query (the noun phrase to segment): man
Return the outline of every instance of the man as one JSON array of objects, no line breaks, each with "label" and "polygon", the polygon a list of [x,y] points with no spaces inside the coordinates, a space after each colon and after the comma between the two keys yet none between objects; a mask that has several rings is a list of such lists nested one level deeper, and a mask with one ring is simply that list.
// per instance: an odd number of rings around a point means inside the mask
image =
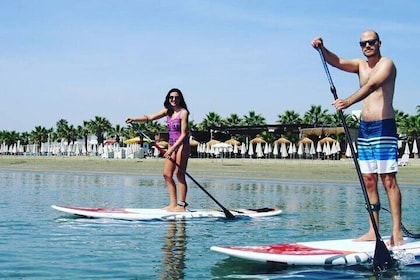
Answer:
[{"label": "man", "polygon": [[[366,59],[342,59],[324,47],[322,37],[317,37],[311,42],[314,48],[321,48],[327,62],[334,67],[344,71],[358,74],[360,88],[347,98],[334,100],[332,104],[337,110],[343,110],[362,100],[362,110],[360,126],[358,137],[358,151],[360,167],[363,174],[363,178],[374,215],[375,221],[379,229],[379,217],[380,203],[378,191],[378,178],[380,178],[387,194],[390,207],[393,224],[391,237],[387,244],[392,247],[403,243],[401,228],[401,195],[396,176],[398,169],[398,152],[396,126],[393,105],[393,99],[396,75],[396,68],[392,60],[381,55],[380,49],[381,43],[378,33],[372,30],[366,30],[361,35],[359,44]],[[370,228],[368,232],[357,239],[359,241],[370,241],[376,239],[374,229],[370,220]]]}]

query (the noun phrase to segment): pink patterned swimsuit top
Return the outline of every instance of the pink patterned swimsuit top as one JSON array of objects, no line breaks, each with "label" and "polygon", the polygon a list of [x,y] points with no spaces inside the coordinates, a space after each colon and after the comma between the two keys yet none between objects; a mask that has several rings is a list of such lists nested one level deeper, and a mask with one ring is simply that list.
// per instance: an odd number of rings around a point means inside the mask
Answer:
[{"label": "pink patterned swimsuit top", "polygon": [[[170,116],[167,116],[167,127],[169,134],[169,143],[172,147],[181,135],[181,117],[180,119],[181,112],[185,109],[182,109],[182,110],[177,113],[176,112],[173,116],[175,117],[171,118]],[[189,140],[187,136],[185,141],[187,141]]]}]

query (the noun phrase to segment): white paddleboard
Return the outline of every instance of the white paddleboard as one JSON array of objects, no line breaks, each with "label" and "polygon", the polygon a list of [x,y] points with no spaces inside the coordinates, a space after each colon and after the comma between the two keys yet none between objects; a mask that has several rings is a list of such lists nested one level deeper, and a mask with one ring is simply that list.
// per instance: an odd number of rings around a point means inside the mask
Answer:
[{"label": "white paddleboard", "polygon": [[[225,218],[225,215],[223,211],[197,209],[199,210],[189,210],[185,212],[171,212],[161,209],[123,208],[92,208],[82,207],[62,206],[52,205],[52,208],[62,212],[89,218],[105,218],[125,220],[179,220],[195,218]],[[260,209],[245,209],[229,210],[234,216],[241,217],[255,218],[262,217],[275,216],[280,214],[282,210],[270,208],[262,208]]]},{"label": "white paddleboard", "polygon": [[[211,250],[234,257],[244,259],[260,262],[271,262],[283,264],[287,266],[309,265],[320,266],[347,265],[355,265],[369,262],[373,259],[376,243],[375,241],[369,242],[358,242],[351,239],[344,239],[340,240],[335,240],[307,242],[279,244],[248,246],[212,246]],[[390,248],[392,257],[396,259],[413,259],[420,256],[420,239],[405,238],[405,244],[400,246],[395,246]]]}]

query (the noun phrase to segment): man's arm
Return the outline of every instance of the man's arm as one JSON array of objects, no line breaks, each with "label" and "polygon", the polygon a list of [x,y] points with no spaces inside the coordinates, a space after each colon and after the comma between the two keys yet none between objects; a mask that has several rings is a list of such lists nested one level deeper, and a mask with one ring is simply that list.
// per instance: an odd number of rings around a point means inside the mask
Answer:
[{"label": "man's arm", "polygon": [[354,93],[346,99],[339,99],[335,100],[332,104],[339,110],[345,109],[358,102],[364,99],[379,88],[384,86],[387,80],[391,78],[395,78],[396,73],[396,69],[394,64],[391,59],[383,59],[383,61],[378,65],[375,71],[371,73],[367,82],[363,85]]},{"label": "man's arm", "polygon": [[317,47],[321,49],[327,62],[328,63],[332,66],[344,71],[354,73],[358,73],[359,71],[359,64],[361,60],[359,59],[344,59],[339,57],[324,46],[323,41],[321,37],[316,37],[312,42],[312,46],[317,49]]},{"label": "man's arm", "polygon": [[394,64],[392,60],[383,58],[383,59],[377,67],[375,71],[371,73],[367,82],[363,85],[353,94],[347,98],[349,106],[358,102],[364,99],[370,94],[375,91],[380,87],[384,85],[389,78],[395,77],[396,73],[396,69]]}]

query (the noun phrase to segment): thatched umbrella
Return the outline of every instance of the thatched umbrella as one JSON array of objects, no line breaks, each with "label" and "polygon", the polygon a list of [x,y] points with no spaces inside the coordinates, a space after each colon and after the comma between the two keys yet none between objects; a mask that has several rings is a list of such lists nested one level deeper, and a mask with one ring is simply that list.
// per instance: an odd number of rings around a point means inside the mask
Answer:
[{"label": "thatched umbrella", "polygon": [[167,148],[169,144],[167,141],[162,140],[157,143],[159,147],[163,148]]},{"label": "thatched umbrella", "polygon": [[214,145],[215,144],[220,143],[220,141],[215,139],[212,139],[206,143],[206,146],[210,147]]},{"label": "thatched umbrella", "polygon": [[306,137],[303,137],[300,141],[299,139],[298,146],[301,144],[310,144],[314,142],[310,139]]},{"label": "thatched umbrella", "polygon": [[336,140],[330,137],[326,137],[324,138],[319,141],[321,143],[319,144],[330,143],[335,143],[336,141]]},{"label": "thatched umbrella", "polygon": [[285,144],[289,144],[292,142],[286,138],[282,136],[281,137],[274,141],[276,143],[280,145],[284,143]]},{"label": "thatched umbrella", "polygon": [[266,142],[263,138],[258,135],[256,137],[251,140],[250,141],[251,144],[263,143],[267,143]]},{"label": "thatched umbrella", "polygon": [[241,142],[237,140],[232,137],[232,138],[224,142],[228,144],[229,144],[233,146],[237,146],[241,145]]},{"label": "thatched umbrella", "polygon": [[199,145],[200,143],[196,140],[192,138],[191,138],[190,142],[190,146],[194,147]]}]

